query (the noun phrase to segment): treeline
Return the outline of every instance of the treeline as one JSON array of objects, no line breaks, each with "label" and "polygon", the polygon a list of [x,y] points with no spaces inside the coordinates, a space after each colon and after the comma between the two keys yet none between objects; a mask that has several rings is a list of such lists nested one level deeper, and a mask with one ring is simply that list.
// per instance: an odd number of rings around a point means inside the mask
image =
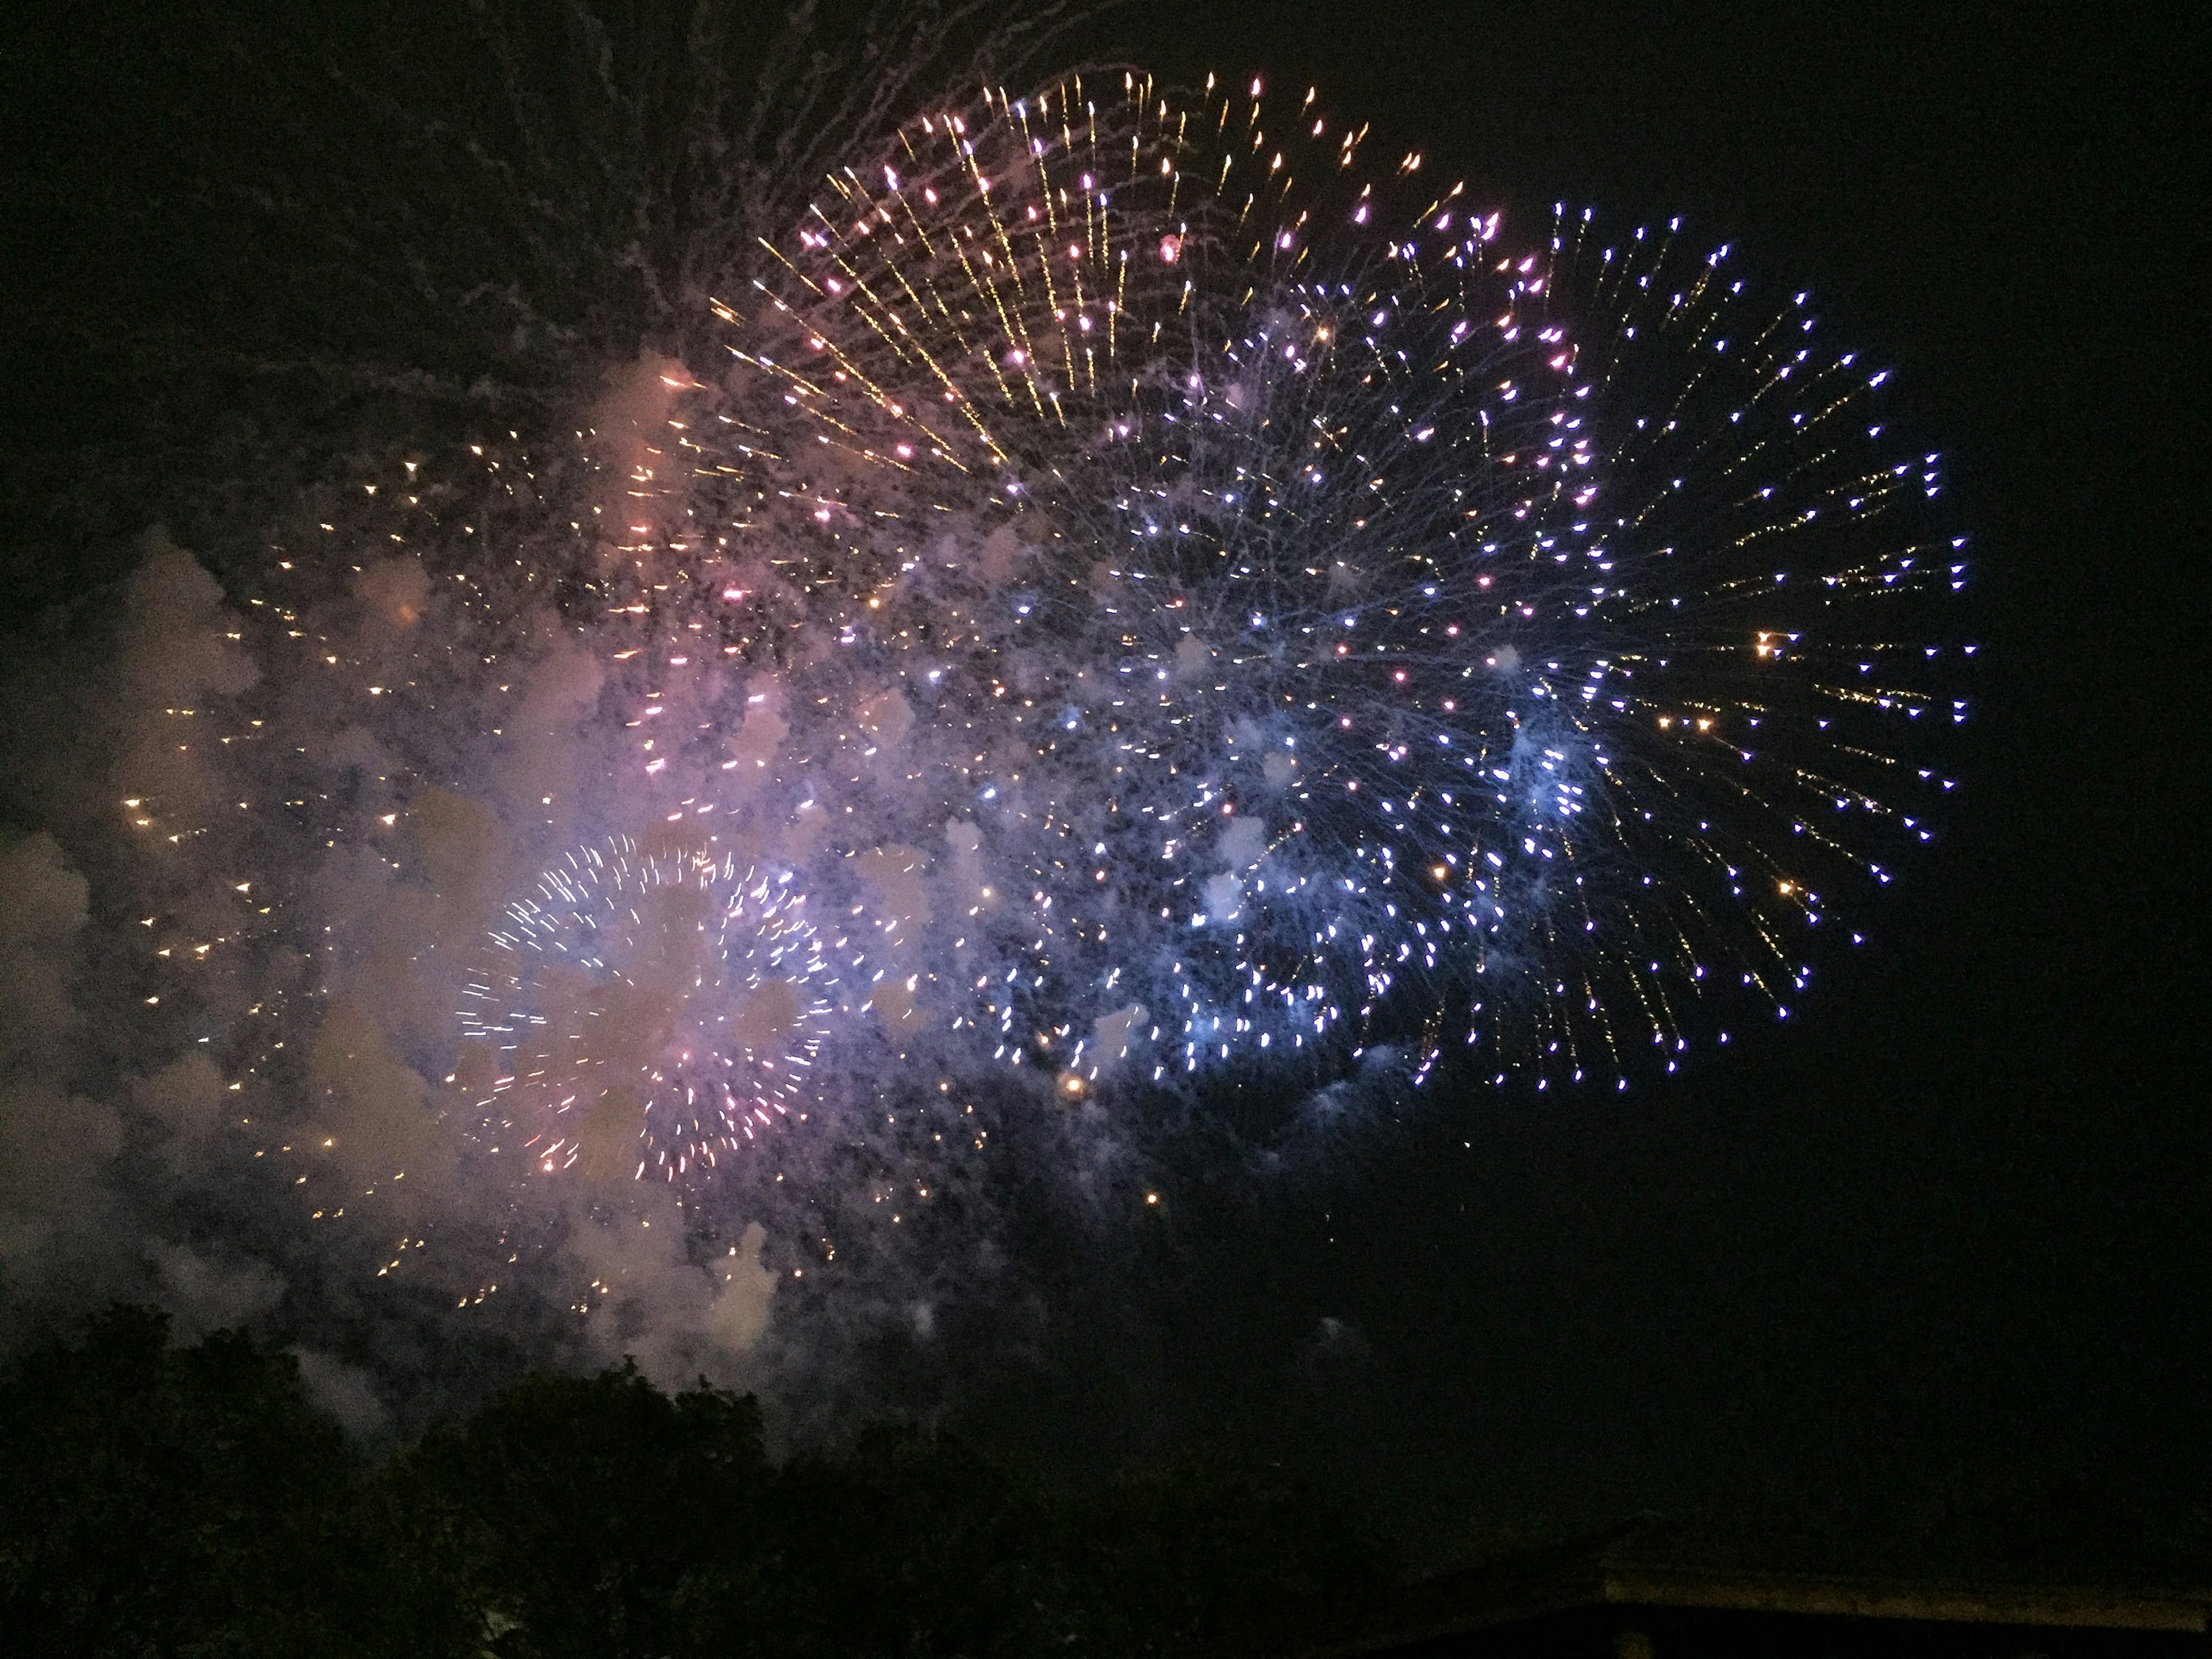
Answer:
[{"label": "treeline", "polygon": [[665,1395],[632,1370],[533,1377],[379,1462],[312,1405],[290,1355],[233,1332],[175,1346],[159,1313],[120,1306],[94,1320],[82,1340],[31,1352],[0,1375],[0,1648],[11,1655],[469,1655],[514,1659],[635,1656],[1230,1655],[1296,1652],[1373,1605],[1391,1582],[1386,1554],[1348,1510],[1296,1484],[1246,1470],[1178,1464],[1071,1493],[951,1442],[900,1427],[872,1430],[839,1455],[771,1460],[754,1400],[710,1388]]}]

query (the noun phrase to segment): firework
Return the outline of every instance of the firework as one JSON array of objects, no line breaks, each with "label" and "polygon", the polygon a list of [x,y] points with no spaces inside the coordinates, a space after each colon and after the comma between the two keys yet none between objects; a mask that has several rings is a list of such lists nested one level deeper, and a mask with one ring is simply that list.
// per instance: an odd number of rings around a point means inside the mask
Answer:
[{"label": "firework", "polygon": [[626,837],[573,854],[542,877],[533,896],[514,902],[491,935],[483,968],[463,988],[465,1036],[488,1045],[494,1064],[485,1130],[548,1175],[583,1163],[628,1176],[654,1172],[672,1182],[809,1113],[811,1083],[838,998],[840,970],[858,967],[843,939],[824,939],[788,872],[771,873],[698,846],[646,849]]},{"label": "firework", "polygon": [[[408,661],[445,719],[466,719],[544,659],[544,601],[592,660],[583,765],[546,823],[647,823],[750,849],[836,909],[839,940],[799,980],[824,988],[804,1021],[812,1074],[836,1010],[876,1020],[896,1061],[945,1073],[1024,1066],[1070,1096],[1193,1080],[1224,1064],[1328,1073],[1382,1043],[1418,1057],[1472,1048],[1489,1079],[1612,1085],[1756,1013],[1787,1015],[1817,958],[1950,788],[1921,732],[1964,717],[1936,607],[1960,585],[1959,543],[1938,529],[1936,459],[1893,438],[1881,374],[1823,341],[1802,295],[1767,295],[1672,226],[1619,228],[1564,210],[1533,240],[1405,156],[1377,167],[1312,99],[1274,108],[1255,88],[1170,99],[1133,76],[1103,91],[1069,80],[920,117],[883,156],[846,167],[760,271],[715,299],[724,362],[657,362],[571,458],[477,453],[489,492],[393,479],[408,552],[477,646],[453,652],[444,629]],[[554,1055],[487,1024],[534,993],[522,963],[580,950],[548,921],[496,933],[466,1035],[496,1038],[528,1110],[494,1127],[558,1170],[577,1162],[592,1112],[643,1128],[639,1168],[687,1176],[799,1109],[805,1091],[702,1026],[653,1036],[651,1055]],[[720,911],[696,1000],[718,1007],[769,918],[743,905]],[[571,1070],[592,1073],[592,1099],[535,1096]],[[718,1095],[699,1056],[750,1079]]]},{"label": "firework", "polygon": [[[1941,471],[1876,365],[1831,342],[1810,301],[1675,225],[1501,208],[1293,88],[1163,88],[1121,74],[913,100],[952,82],[910,51],[745,82],[668,80],[652,53],[615,52],[617,124],[495,103],[488,126],[396,121],[339,189],[255,191],[312,233],[215,240],[277,250],[268,292],[331,293],[349,326],[240,335],[252,465],[164,463],[234,503],[180,518],[219,580],[158,536],[121,602],[118,652],[53,680],[111,739],[25,795],[95,780],[118,823],[72,856],[100,900],[34,978],[86,987],[80,1086],[114,1097],[48,1139],[120,1149],[85,1229],[139,1215],[137,1243],[211,1237],[307,1286],[343,1252],[423,1310],[495,1307],[624,1352],[637,1329],[736,1329],[731,1248],[767,1226],[784,1288],[902,1318],[921,1300],[865,1229],[953,1285],[1006,1258],[1030,1193],[1111,1205],[1152,1159],[1259,1167],[1344,1103],[1354,1124],[1426,1078],[1533,1091],[1631,1086],[1800,1003],[1943,818],[1945,745],[1970,682]],[[340,453],[345,471],[271,523],[256,505]],[[321,247],[314,283],[284,278],[283,249]],[[131,376],[166,360],[118,332]],[[70,874],[37,869],[65,917]],[[600,100],[596,46],[573,86]]]},{"label": "firework", "polygon": [[736,368],[690,424],[692,514],[742,532],[720,562],[682,544],[637,545],[641,573],[687,552],[726,599],[725,652],[802,663],[799,697],[842,714],[897,703],[901,799],[867,818],[924,844],[942,824],[951,924],[927,971],[996,1058],[1057,1066],[1079,1090],[1141,1042],[1154,1080],[1240,1054],[1356,1051],[1383,1037],[1487,1043],[1498,1078],[1624,1082],[1634,1050],[1675,1052],[1745,1009],[1786,1015],[1832,910],[1881,882],[1950,782],[1918,760],[1920,726],[1959,720],[1965,704],[1936,690],[1959,650],[1923,641],[1929,603],[1960,585],[1960,544],[1936,529],[1936,461],[1888,438],[1878,374],[1819,339],[1804,295],[1765,296],[1668,226],[1604,235],[1587,212],[1519,246],[1458,187],[1420,191],[1419,155],[1362,179],[1359,132],[1216,89],[1176,101],[1132,76],[1106,99],[1071,81],[917,121],[889,161],[842,174],[741,307],[721,302]]},{"label": "firework", "polygon": [[[457,452],[401,452],[286,536],[244,619],[264,687],[223,694],[226,726],[191,794],[165,781],[199,727],[147,744],[127,797],[134,832],[198,860],[252,905],[156,945],[221,965],[283,936],[339,986],[417,963],[426,1011],[459,1011],[455,1100],[474,1101],[482,1146],[532,1170],[696,1183],[793,1119],[1096,1097],[1130,1124],[1247,1079],[1286,1103],[1385,1054],[1401,1080],[1455,1055],[1462,1078],[1614,1087],[1799,1003],[1830,937],[1860,938],[1869,897],[1939,817],[1965,654],[1946,611],[1964,576],[1934,456],[1902,441],[1881,370],[1827,342],[1804,295],[1766,291],[1724,247],[1561,209],[1528,228],[1302,99],[1218,86],[1170,97],[1135,76],[936,107],[834,173],[816,203],[714,294],[712,342],[640,362],[565,435],[489,432]],[[301,1063],[282,987],[249,1005],[269,1034],[243,1060],[274,1080]],[[295,829],[335,857],[295,879],[283,854]],[[408,1004],[402,1046],[435,1064],[454,1027],[426,1036]],[[165,696],[163,721],[205,720],[198,693]]]}]

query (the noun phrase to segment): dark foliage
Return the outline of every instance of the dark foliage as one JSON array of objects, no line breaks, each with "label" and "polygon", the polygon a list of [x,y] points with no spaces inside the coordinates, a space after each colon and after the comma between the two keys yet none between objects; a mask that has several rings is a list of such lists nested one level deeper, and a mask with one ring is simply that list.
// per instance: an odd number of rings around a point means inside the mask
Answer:
[{"label": "dark foliage", "polygon": [[1256,1472],[1186,1462],[1088,1490],[1066,1492],[945,1439],[896,1426],[870,1430],[842,1453],[771,1462],[754,1401],[704,1386],[670,1396],[628,1368],[587,1378],[537,1376],[377,1468],[307,1401],[292,1358],[234,1333],[173,1347],[159,1314],[119,1307],[94,1321],[82,1342],[32,1352],[0,1379],[0,1628],[7,1651],[21,1655],[468,1654],[525,1659],[673,1656],[1243,1654],[1291,1650],[1371,1607],[1391,1580],[1383,1553],[1346,1510],[1318,1493]]},{"label": "dark foliage", "polygon": [[20,1361],[0,1387],[0,1646],[15,1654],[182,1655],[377,1652],[428,1640],[431,1651],[465,1634],[467,1625],[421,1575],[398,1571],[407,1540],[380,1526],[367,1472],[339,1429],[307,1404],[293,1358],[235,1334],[217,1334],[187,1349],[168,1346],[165,1318],[149,1310],[119,1307],[94,1320],[80,1346],[52,1346]]}]

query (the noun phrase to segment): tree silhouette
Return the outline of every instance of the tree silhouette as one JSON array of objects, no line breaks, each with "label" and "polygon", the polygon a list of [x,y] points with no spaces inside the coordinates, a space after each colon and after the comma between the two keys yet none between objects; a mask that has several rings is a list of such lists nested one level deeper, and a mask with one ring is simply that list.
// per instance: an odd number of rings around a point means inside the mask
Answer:
[{"label": "tree silhouette", "polygon": [[866,1429],[844,1448],[773,1462],[755,1401],[705,1385],[668,1395],[629,1365],[588,1377],[536,1375],[374,1468],[306,1397],[292,1357],[233,1333],[176,1348],[159,1313],[119,1306],[93,1320],[82,1342],[42,1346],[0,1375],[0,1631],[9,1655],[379,1654],[535,1659],[829,1659],[829,1656],[1232,1655],[1291,1650],[1370,1607],[1391,1582],[1385,1557],[1345,1507],[1267,1472],[1183,1461],[1097,1486],[1056,1485],[951,1439],[894,1425]]}]

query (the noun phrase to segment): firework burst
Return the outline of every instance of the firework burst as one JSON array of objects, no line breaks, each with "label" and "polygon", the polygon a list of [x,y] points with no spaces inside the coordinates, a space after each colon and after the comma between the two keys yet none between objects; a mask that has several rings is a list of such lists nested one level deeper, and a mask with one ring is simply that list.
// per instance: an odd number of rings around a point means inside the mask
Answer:
[{"label": "firework burst", "polygon": [[701,845],[645,848],[626,837],[573,854],[541,877],[534,896],[514,902],[490,936],[484,964],[462,988],[464,1036],[486,1046],[492,1072],[483,1132],[548,1174],[585,1164],[675,1181],[810,1113],[811,1080],[838,1006],[839,974],[860,966],[843,938],[824,939],[789,872],[767,872]]}]

